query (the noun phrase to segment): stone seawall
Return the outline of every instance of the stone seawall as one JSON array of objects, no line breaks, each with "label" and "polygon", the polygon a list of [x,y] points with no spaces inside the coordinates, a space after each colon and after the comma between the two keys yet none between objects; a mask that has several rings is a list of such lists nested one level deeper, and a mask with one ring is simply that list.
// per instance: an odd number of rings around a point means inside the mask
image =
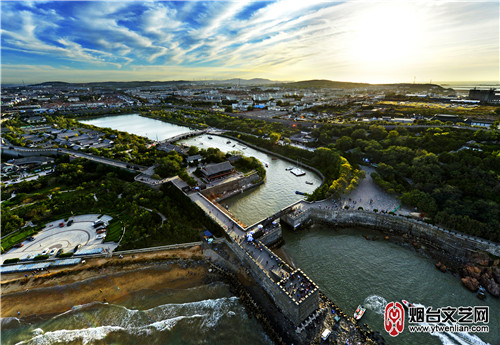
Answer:
[{"label": "stone seawall", "polygon": [[304,224],[321,223],[342,227],[351,226],[360,226],[383,231],[388,235],[397,235],[401,236],[418,248],[429,249],[433,255],[444,261],[449,265],[458,268],[467,263],[472,256],[486,252],[500,258],[500,245],[496,243],[475,237],[450,231],[421,221],[400,216],[357,210],[343,210],[327,209],[316,206],[312,203],[304,203],[306,207],[294,215],[287,215],[282,217],[282,221],[295,228]]}]

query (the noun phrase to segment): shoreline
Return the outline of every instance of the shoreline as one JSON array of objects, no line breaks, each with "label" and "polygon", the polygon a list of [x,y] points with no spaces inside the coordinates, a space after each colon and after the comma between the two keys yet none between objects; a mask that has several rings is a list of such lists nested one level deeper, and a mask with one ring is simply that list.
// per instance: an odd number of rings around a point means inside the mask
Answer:
[{"label": "shoreline", "polygon": [[99,258],[87,260],[85,264],[80,264],[73,267],[26,277],[15,274],[2,275],[1,308],[1,318],[17,317],[20,311],[20,318],[26,319],[44,317],[65,312],[75,307],[95,302],[112,303],[120,303],[132,294],[142,290],[183,289],[204,285],[220,278],[209,270],[209,265],[202,256],[200,247],[196,246],[188,249],[129,255],[118,258]]}]

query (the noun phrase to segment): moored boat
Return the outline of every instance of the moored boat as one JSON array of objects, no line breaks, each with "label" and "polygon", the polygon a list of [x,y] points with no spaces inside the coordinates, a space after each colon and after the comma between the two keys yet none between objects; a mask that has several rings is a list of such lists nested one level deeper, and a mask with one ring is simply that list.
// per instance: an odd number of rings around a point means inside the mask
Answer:
[{"label": "moored boat", "polygon": [[366,310],[366,309],[363,305],[359,305],[354,314],[355,321],[361,319],[364,314]]},{"label": "moored boat", "polygon": [[403,305],[407,308],[414,307],[414,305],[408,301],[403,299],[402,302]]},{"label": "moored boat", "polygon": [[309,185],[313,185],[313,182],[308,181],[304,182]]},{"label": "moored boat", "polygon": [[232,142],[228,140],[226,143],[226,144],[230,144]]},{"label": "moored boat", "polygon": [[293,168],[293,169],[289,171],[296,176],[304,176],[306,173],[302,170],[299,168]]},{"label": "moored boat", "polygon": [[295,168],[292,166],[290,166],[285,169],[287,171],[290,171]]},{"label": "moored boat", "polygon": [[484,287],[480,286],[479,287],[479,288],[477,292],[477,297],[482,300],[486,298],[486,294],[485,293],[486,291]]},{"label": "moored boat", "polygon": [[305,193],[299,191],[295,191],[295,194],[301,195],[305,195]]}]

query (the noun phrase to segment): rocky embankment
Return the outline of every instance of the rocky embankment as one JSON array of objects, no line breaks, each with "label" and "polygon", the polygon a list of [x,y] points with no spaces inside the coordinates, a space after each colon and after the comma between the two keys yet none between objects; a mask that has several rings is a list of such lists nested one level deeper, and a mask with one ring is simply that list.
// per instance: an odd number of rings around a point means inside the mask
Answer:
[{"label": "rocky embankment", "polygon": [[464,266],[460,273],[462,276],[461,282],[471,291],[476,292],[479,288],[479,286],[483,286],[493,297],[500,297],[500,259],[492,260],[486,255],[477,255],[470,258],[470,262]]}]

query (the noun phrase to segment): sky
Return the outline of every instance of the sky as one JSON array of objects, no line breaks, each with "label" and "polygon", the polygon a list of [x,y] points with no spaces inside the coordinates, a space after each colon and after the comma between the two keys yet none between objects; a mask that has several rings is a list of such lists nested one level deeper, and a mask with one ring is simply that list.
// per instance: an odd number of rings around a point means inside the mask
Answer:
[{"label": "sky", "polygon": [[463,81],[499,81],[499,1],[477,1],[410,0],[376,1],[361,0],[343,1],[288,0],[271,2],[253,1],[8,1],[1,0],[1,84],[37,83],[47,81],[84,82],[99,81],[134,81],[201,80],[243,78],[267,78],[272,80],[291,81],[314,79],[377,83],[396,82]]}]

